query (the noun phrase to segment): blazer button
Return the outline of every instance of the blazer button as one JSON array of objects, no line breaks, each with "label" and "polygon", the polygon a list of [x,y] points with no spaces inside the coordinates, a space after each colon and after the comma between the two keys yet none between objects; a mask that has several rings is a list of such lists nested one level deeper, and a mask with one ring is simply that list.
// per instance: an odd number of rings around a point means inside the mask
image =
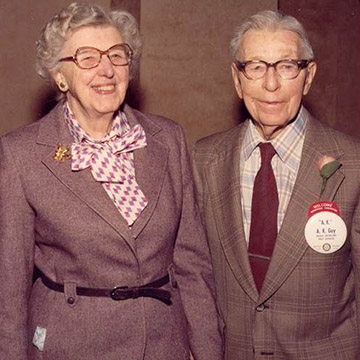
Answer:
[{"label": "blazer button", "polygon": [[260,305],[256,307],[256,311],[259,312],[260,312],[264,311],[265,307],[265,305],[264,304],[260,304]]},{"label": "blazer button", "polygon": [[68,297],[67,299],[67,303],[71,305],[73,305],[75,302],[75,298],[73,297]]}]

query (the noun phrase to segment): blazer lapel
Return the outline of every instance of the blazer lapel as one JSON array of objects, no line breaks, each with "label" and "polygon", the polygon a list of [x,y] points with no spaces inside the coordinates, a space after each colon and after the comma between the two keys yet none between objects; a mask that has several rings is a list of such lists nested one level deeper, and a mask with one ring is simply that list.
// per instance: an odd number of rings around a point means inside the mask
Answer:
[{"label": "blazer lapel", "polygon": [[159,198],[166,172],[168,159],[168,153],[169,149],[162,143],[156,139],[156,135],[162,130],[160,126],[153,122],[150,118],[143,114],[130,108],[129,106],[125,106],[124,110],[131,126],[138,123],[144,128],[146,135],[147,146],[143,148],[139,149],[134,152],[135,168],[136,179],[145,196],[148,200],[148,204],[135,222],[132,228],[132,234],[135,239],[144,228],[150,219],[155,209]]},{"label": "blazer lapel", "polygon": [[59,181],[63,184],[77,197],[92,209],[120,234],[135,253],[134,246],[134,239],[128,227],[126,222],[121,216],[113,203],[106,193],[100,183],[95,181],[89,168],[78,172],[71,171],[71,160],[65,160],[61,162],[52,159],[58,144],[65,146],[70,146],[73,140],[63,119],[63,112],[62,104],[58,104],[56,108],[49,114],[45,122],[40,125],[37,143],[41,148],[41,155],[43,164],[57,177]]},{"label": "blazer lapel", "polygon": [[[338,147],[336,142],[329,130],[311,117],[308,122],[300,166],[297,178],[289,204],[277,239],[272,258],[264,284],[258,301],[259,305],[267,299],[280,287],[300,261],[308,247],[307,243],[304,237],[304,231],[307,220],[307,213],[310,205],[320,200],[320,192],[322,180],[317,164],[317,160],[325,155],[330,155],[337,159],[341,158],[342,152]],[[328,181],[323,195],[321,199],[332,201],[344,178],[340,169]]]},{"label": "blazer lapel", "polygon": [[246,125],[238,126],[238,131],[231,132],[221,145],[223,149],[214,161],[208,165],[207,172],[207,180],[212,201],[212,205],[219,237],[223,247],[224,252],[233,273],[240,285],[250,298],[257,302],[258,295],[249,263],[247,248],[243,226],[242,212],[240,190],[240,158],[241,146],[246,129]]}]

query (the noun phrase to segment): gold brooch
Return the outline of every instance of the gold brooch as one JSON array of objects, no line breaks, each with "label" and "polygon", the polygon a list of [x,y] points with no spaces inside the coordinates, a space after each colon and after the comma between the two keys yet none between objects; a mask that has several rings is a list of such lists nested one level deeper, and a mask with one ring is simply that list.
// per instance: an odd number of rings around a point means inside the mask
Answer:
[{"label": "gold brooch", "polygon": [[62,144],[58,144],[58,145],[53,156],[53,159],[59,162],[65,162],[63,161],[71,158],[71,151],[69,146],[64,147]]}]

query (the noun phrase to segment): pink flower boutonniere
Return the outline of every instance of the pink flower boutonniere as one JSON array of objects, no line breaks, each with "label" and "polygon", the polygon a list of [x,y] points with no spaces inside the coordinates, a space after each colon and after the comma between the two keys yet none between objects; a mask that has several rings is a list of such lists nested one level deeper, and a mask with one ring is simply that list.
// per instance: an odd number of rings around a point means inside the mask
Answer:
[{"label": "pink flower boutonniere", "polygon": [[333,157],[329,155],[323,155],[317,162],[318,167],[320,171],[320,174],[323,180],[321,189],[320,196],[321,197],[325,189],[327,181],[338,169],[341,165],[341,163]]}]

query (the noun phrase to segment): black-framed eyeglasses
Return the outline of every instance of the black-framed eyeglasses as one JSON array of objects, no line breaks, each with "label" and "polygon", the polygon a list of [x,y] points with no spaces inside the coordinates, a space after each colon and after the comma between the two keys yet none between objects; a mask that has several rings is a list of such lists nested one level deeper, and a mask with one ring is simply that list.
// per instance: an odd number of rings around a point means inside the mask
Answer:
[{"label": "black-framed eyeglasses", "polygon": [[131,48],[128,44],[124,43],[114,45],[107,50],[103,51],[93,47],[81,47],[77,49],[74,56],[66,57],[60,59],[59,62],[66,61],[71,61],[75,63],[79,68],[84,69],[91,69],[96,67],[100,64],[102,56],[106,55],[112,64],[116,66],[125,66],[130,64],[132,59],[133,52]]},{"label": "black-framed eyeglasses", "polygon": [[260,79],[264,77],[269,67],[273,67],[279,76],[283,79],[288,80],[296,78],[299,74],[301,70],[307,67],[312,60],[294,60],[280,60],[274,63],[270,63],[260,60],[248,61],[244,62],[236,61],[234,62],[238,70],[242,72],[247,79],[254,80]]}]

